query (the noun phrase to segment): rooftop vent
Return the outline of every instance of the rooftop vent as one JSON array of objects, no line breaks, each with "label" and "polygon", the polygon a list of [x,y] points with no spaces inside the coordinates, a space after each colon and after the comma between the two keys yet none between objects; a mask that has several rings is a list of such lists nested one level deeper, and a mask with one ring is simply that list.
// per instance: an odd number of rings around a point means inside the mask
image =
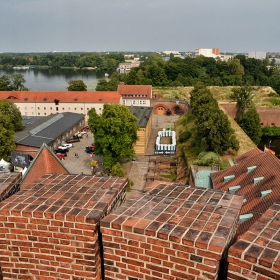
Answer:
[{"label": "rooftop vent", "polygon": [[262,191],[261,194],[261,198],[263,198],[272,192],[272,190],[264,190],[266,191]]},{"label": "rooftop vent", "polygon": [[260,177],[258,177],[253,179],[253,183],[254,185],[264,179],[264,176]]},{"label": "rooftop vent", "polygon": [[251,213],[247,213],[249,214],[244,214],[239,216],[239,224],[243,223],[244,222],[253,217],[253,214]]},{"label": "rooftop vent", "polygon": [[251,172],[252,170],[256,169],[257,166],[251,166],[247,168],[247,173]]},{"label": "rooftop vent", "polygon": [[232,179],[235,178],[235,175],[231,175],[227,176],[224,176],[223,181],[226,182],[227,182]]},{"label": "rooftop vent", "polygon": [[246,203],[247,201],[247,199],[245,197],[243,200],[243,203]]},{"label": "rooftop vent", "polygon": [[233,193],[237,190],[241,188],[241,186],[240,185],[236,185],[236,186],[229,187],[228,190],[230,193]]}]

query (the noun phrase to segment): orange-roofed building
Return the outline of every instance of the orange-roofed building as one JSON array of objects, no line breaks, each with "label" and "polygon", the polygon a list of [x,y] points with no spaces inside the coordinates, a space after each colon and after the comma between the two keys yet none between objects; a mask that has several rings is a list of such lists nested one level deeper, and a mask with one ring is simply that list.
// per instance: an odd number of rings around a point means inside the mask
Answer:
[{"label": "orange-roofed building", "polygon": [[121,104],[129,106],[142,106],[149,107],[151,106],[152,90],[152,86],[150,85],[125,85],[124,83],[120,83],[118,87],[118,92],[122,97],[122,102]]},{"label": "orange-roofed building", "polygon": [[275,201],[280,201],[280,189],[279,191],[280,181],[279,171],[280,169],[280,160],[270,152],[263,152],[256,148],[236,158],[236,164],[229,168],[215,173],[211,173],[211,177],[213,189],[217,189],[233,193],[240,194],[244,196],[243,204],[241,212],[237,234],[240,235],[246,232]]},{"label": "orange-roofed building", "polygon": [[21,185],[21,189],[25,189],[30,187],[37,180],[47,174],[57,173],[58,174],[70,174],[70,171],[64,166],[62,162],[44,142],[33,160],[31,164],[25,173],[24,172],[23,179]]},{"label": "orange-roofed building", "polygon": [[14,103],[18,108],[23,116],[47,116],[51,114],[70,112],[75,113],[84,114],[87,116],[88,109],[95,108],[96,112],[101,115],[102,113],[104,103],[105,104],[117,103],[122,104],[121,95],[115,91],[99,91],[95,92],[81,91],[0,91],[0,99],[4,100],[8,100]]}]

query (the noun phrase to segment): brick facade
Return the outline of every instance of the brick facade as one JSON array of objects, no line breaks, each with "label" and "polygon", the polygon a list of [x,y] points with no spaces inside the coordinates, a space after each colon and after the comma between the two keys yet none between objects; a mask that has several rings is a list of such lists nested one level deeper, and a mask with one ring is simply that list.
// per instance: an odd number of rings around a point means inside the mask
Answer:
[{"label": "brick facade", "polygon": [[146,189],[144,193],[139,193],[101,221],[101,230],[103,242],[105,279],[125,279],[134,280],[138,279],[157,280],[167,279],[171,280],[196,279],[218,279],[218,273],[223,274],[224,265],[226,251],[234,236],[236,231],[239,212],[242,204],[242,196],[231,195],[224,192],[203,189],[180,185],[155,182],[153,188]]},{"label": "brick facade", "polygon": [[22,178],[21,173],[10,173],[4,172],[6,173],[0,173],[0,202],[6,199],[18,191],[20,187],[20,185]]},{"label": "brick facade", "polygon": [[279,230],[280,226],[280,203],[276,203],[271,207],[270,207],[254,225],[244,234],[238,240],[229,250],[228,260],[229,264],[228,269],[228,280],[236,279],[241,280],[257,279],[259,280],[280,279],[280,234]]},{"label": "brick facade", "polygon": [[1,253],[0,257],[3,279],[29,279],[52,280],[63,279],[84,280],[101,279],[102,271],[102,260],[100,250],[99,221],[121,203],[125,196],[125,191],[128,179],[112,177],[98,177],[82,175],[49,175],[44,176],[31,187],[20,191],[0,203],[0,219],[1,223],[0,236],[0,243]]}]

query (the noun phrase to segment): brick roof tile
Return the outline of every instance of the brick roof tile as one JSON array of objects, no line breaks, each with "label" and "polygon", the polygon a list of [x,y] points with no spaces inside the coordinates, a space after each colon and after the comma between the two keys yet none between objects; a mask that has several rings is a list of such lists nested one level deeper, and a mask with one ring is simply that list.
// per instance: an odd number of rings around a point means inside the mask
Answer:
[{"label": "brick roof tile", "polygon": [[[253,213],[253,217],[239,225],[238,234],[239,235],[243,233],[256,221],[260,218],[260,217],[275,201],[280,200],[280,190],[278,186],[280,185],[280,176],[278,176],[280,165],[279,159],[269,152],[263,152],[258,149],[254,149],[236,158],[236,165],[224,170],[211,174],[212,184],[213,182],[213,189],[217,189],[225,191],[229,191],[229,187],[240,186],[240,188],[234,193],[243,195],[246,200],[243,204],[241,214]],[[261,191],[273,190],[271,193],[261,198]],[[234,175],[234,178],[224,183],[224,176]],[[263,177],[263,179],[254,184],[254,179]],[[247,168],[253,166],[257,166],[249,172],[247,172]]]}]

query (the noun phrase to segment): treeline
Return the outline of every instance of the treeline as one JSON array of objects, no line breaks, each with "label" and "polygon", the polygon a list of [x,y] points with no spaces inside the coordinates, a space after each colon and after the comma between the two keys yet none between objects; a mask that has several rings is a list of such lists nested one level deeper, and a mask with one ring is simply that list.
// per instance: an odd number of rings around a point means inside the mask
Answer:
[{"label": "treeline", "polygon": [[226,114],[220,109],[217,102],[214,98],[209,89],[202,83],[198,83],[194,88],[194,89],[191,93],[191,111],[188,113],[194,121],[194,125],[190,131],[187,127],[179,135],[179,141],[183,142],[189,139],[191,140],[193,149],[200,151],[198,152],[207,151],[212,151],[216,153],[227,150],[230,148],[237,151],[239,148],[239,142],[236,137]]},{"label": "treeline", "polygon": [[[172,58],[168,61],[165,61],[158,59],[158,55],[155,60],[147,60],[141,63],[139,67],[132,69],[129,74],[119,78],[119,80],[123,80],[127,84],[150,84],[154,86],[193,86],[199,82],[203,82],[207,86],[239,86],[243,85],[252,86],[271,86],[280,95],[280,69],[275,66],[274,60],[271,61],[267,58],[263,60],[252,58],[248,58],[244,55],[236,55],[233,59],[226,61],[217,60],[209,57],[199,56],[194,58],[190,57],[186,57],[185,59],[177,58]],[[105,86],[103,81],[103,87]]]},{"label": "treeline", "polygon": [[41,54],[35,53],[37,54],[0,54],[0,65],[5,67],[24,66],[22,65],[31,66],[47,66],[52,68],[75,67],[81,68],[90,67],[95,68],[100,71],[105,71],[111,73],[115,71],[120,62],[124,62],[124,55],[120,53],[103,54],[95,53],[49,53]]}]

